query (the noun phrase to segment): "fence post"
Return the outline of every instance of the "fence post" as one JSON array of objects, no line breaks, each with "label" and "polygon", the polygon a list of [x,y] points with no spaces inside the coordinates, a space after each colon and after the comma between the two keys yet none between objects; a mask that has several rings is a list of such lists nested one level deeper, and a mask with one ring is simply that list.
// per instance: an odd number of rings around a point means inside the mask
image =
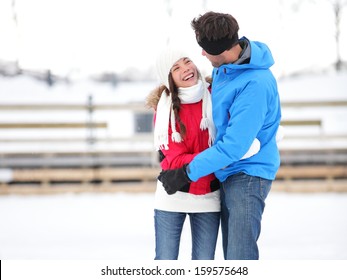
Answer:
[{"label": "fence post", "polygon": [[93,117],[94,110],[93,97],[94,96],[90,95],[88,96],[87,107],[88,116],[87,123],[88,132],[87,138],[87,142],[89,145],[93,145],[95,142],[94,130]]}]

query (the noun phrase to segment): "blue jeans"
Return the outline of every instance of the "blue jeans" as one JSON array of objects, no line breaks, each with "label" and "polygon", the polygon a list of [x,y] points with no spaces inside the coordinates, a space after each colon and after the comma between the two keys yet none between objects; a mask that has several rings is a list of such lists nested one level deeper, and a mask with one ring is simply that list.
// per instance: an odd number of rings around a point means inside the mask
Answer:
[{"label": "blue jeans", "polygon": [[271,188],[272,181],[252,176],[247,175],[243,173],[238,173],[227,178],[221,185],[221,222],[223,246],[224,258],[228,260],[255,260],[259,259],[259,252],[257,244],[261,229],[261,220],[265,205],[265,200]]},{"label": "blue jeans", "polygon": [[192,213],[169,212],[155,209],[154,211],[155,231],[155,239],[156,243],[155,252],[156,253],[155,260],[178,260],[180,240],[184,222],[187,215],[189,215],[190,221],[192,240],[192,260],[210,260],[214,259],[217,239],[220,222],[220,212]]}]

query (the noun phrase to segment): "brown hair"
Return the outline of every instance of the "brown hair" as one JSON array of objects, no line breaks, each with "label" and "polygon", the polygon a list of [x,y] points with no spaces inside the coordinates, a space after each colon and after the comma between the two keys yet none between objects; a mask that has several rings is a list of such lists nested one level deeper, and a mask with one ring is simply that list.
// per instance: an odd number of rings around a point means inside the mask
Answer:
[{"label": "brown hair", "polygon": [[181,120],[179,116],[180,106],[181,108],[181,102],[179,97],[178,96],[178,89],[175,83],[174,82],[171,72],[170,72],[168,77],[169,85],[169,89],[171,93],[172,102],[173,110],[175,117],[175,118],[179,125],[180,130],[179,133],[180,133],[182,138],[184,138],[186,135],[186,128],[184,124]]},{"label": "brown hair", "polygon": [[218,13],[211,11],[199,16],[200,17],[194,18],[191,22],[191,26],[195,32],[196,38],[198,42],[205,38],[209,41],[215,41],[219,40],[223,38],[232,38],[236,35],[238,40],[238,33],[239,27],[238,23],[234,17],[230,14]]}]

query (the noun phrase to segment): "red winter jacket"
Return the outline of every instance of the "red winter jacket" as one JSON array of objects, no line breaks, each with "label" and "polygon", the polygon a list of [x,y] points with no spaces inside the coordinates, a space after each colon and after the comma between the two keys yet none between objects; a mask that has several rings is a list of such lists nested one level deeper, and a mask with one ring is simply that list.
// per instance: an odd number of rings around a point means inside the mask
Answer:
[{"label": "red winter jacket", "polygon": [[[179,115],[181,120],[186,128],[186,134],[181,143],[172,142],[171,137],[172,131],[169,125],[169,150],[162,150],[165,157],[161,164],[163,170],[180,168],[185,164],[189,164],[197,154],[208,148],[208,138],[209,140],[208,130],[200,130],[200,124],[202,116],[202,101],[191,104],[181,104]],[[211,182],[215,180],[218,182],[214,174],[211,174],[201,178],[197,181],[190,184],[189,193],[200,195],[211,192]],[[176,129],[178,133],[180,131],[178,123],[176,120]]]}]

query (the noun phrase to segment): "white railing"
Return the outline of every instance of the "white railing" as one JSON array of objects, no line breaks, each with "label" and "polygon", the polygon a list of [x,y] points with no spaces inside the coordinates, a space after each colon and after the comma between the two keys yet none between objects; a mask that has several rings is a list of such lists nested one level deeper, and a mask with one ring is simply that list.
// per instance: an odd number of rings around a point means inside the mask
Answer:
[{"label": "white railing", "polygon": [[[2,193],[10,192],[14,185],[35,185],[44,186],[68,184],[87,186],[105,184],[113,185],[123,181],[154,182],[159,170],[156,152],[153,147],[152,132],[138,133],[134,117],[136,113],[152,114],[142,103],[126,104],[95,104],[89,98],[85,103],[73,104],[66,103],[14,104],[0,105],[0,181]],[[339,129],[329,127],[332,119],[331,112],[342,114],[347,111],[347,101],[335,102],[282,102],[283,119],[282,124],[285,129],[285,137],[279,145],[282,158],[282,165],[277,178],[286,182],[301,179],[322,179],[345,180],[347,176],[345,167],[347,163],[347,132],[344,118],[340,119]],[[335,109],[325,113],[327,107]]]}]

